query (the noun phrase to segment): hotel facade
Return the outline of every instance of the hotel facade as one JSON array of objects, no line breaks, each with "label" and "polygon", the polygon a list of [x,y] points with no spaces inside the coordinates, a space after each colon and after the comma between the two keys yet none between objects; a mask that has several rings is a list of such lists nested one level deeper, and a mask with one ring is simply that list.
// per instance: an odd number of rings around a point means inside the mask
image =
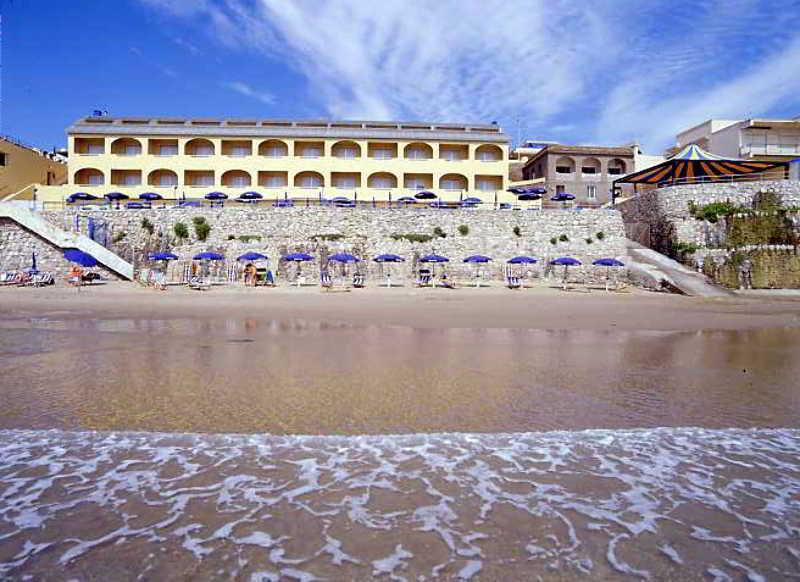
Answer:
[{"label": "hotel facade", "polygon": [[74,192],[85,192],[101,197],[110,192],[121,192],[134,199],[144,192],[156,192],[166,198],[201,198],[211,191],[220,191],[232,198],[246,191],[257,191],[266,199],[310,199],[342,197],[381,201],[412,195],[419,190],[430,190],[445,202],[474,196],[488,202],[515,198],[505,191],[508,185],[509,139],[497,125],[339,121],[175,119],[89,117],[78,120],[67,129],[69,154],[67,183],[60,187],[40,187],[40,201],[61,201]]}]

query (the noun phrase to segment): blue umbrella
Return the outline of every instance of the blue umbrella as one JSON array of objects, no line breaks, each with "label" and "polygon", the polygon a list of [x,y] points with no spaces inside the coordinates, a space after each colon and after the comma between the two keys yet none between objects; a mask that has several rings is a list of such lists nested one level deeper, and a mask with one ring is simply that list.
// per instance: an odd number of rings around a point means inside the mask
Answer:
[{"label": "blue umbrella", "polygon": [[419,262],[428,263],[442,263],[449,262],[449,259],[446,257],[434,254],[429,254],[431,255],[426,255],[421,258]]},{"label": "blue umbrella", "polygon": [[253,191],[250,191],[240,194],[236,199],[237,202],[253,202],[264,199],[260,193]]},{"label": "blue umbrella", "polygon": [[510,188],[506,190],[516,195],[542,195],[546,193],[546,189],[542,187],[530,186],[518,186]]},{"label": "blue umbrella", "polygon": [[72,204],[78,201],[89,201],[98,200],[98,197],[88,193],[84,192],[76,192],[67,197],[67,204]]},{"label": "blue umbrella", "polygon": [[110,201],[115,201],[128,200],[129,196],[121,192],[111,192],[104,195],[105,198]]},{"label": "blue umbrella", "polygon": [[432,192],[423,190],[419,192],[415,193],[414,198],[421,200],[432,200],[437,198],[436,194]]},{"label": "blue umbrella", "polygon": [[463,262],[468,263],[487,263],[492,260],[490,257],[481,255],[473,255],[464,259]]},{"label": "blue umbrella", "polygon": [[612,267],[621,267],[625,266],[624,263],[614,258],[602,258],[596,260],[592,262],[593,265],[598,266],[603,266],[607,267],[606,274],[606,282],[605,287],[606,291],[609,291],[609,287],[610,273]]},{"label": "blue umbrella", "polygon": [[551,197],[551,201],[563,202],[575,200],[575,195],[567,192],[560,192]]},{"label": "blue umbrella", "polygon": [[93,256],[78,249],[66,249],[64,252],[65,259],[71,262],[76,263],[84,267],[93,267],[97,265],[97,261]]},{"label": "blue umbrella", "polygon": [[219,200],[224,200],[228,198],[227,194],[222,192],[216,191],[208,193],[204,196],[205,199],[214,201]]},{"label": "blue umbrella", "polygon": [[537,259],[527,256],[516,256],[506,262],[512,264],[533,264],[537,262]]},{"label": "blue umbrella", "polygon": [[202,252],[194,256],[192,260],[208,260],[215,261],[224,260],[225,256],[219,253],[211,252],[206,252]]},{"label": "blue umbrella", "polygon": [[567,287],[567,274],[569,266],[578,266],[582,264],[581,262],[576,259],[566,256],[568,257],[560,257],[550,261],[550,265],[564,266],[564,272],[562,284],[565,291]]},{"label": "blue umbrella", "polygon": [[470,206],[477,205],[482,203],[482,199],[475,197],[469,197],[462,200],[461,203],[462,206]]},{"label": "blue umbrella", "polygon": [[141,200],[152,201],[161,200],[164,198],[160,194],[153,192],[146,192],[139,195],[138,198]]},{"label": "blue umbrella", "polygon": [[396,202],[403,204],[414,204],[418,201],[415,198],[407,196],[403,197],[401,197],[396,200]]},{"label": "blue umbrella", "polygon": [[533,193],[524,193],[517,196],[517,200],[520,201],[529,201],[538,200],[542,198],[543,197],[539,194]]},{"label": "blue umbrella", "polygon": [[373,260],[380,263],[387,262],[404,262],[405,260],[404,258],[398,255],[394,254],[383,254],[376,256]]},{"label": "blue umbrella", "polygon": [[278,208],[289,208],[294,206],[294,204],[292,200],[278,200],[272,204],[273,207]]},{"label": "blue umbrella", "polygon": [[266,260],[268,257],[260,253],[250,251],[241,255],[236,259],[239,261],[247,261]]},{"label": "blue umbrella", "polygon": [[166,252],[160,252],[156,253],[149,253],[149,259],[153,261],[165,261],[176,260],[180,257],[172,253]]},{"label": "blue umbrella", "polygon": [[297,286],[300,287],[301,283],[301,277],[300,279],[301,269],[301,263],[313,260],[313,256],[300,252],[296,252],[298,253],[293,253],[283,256],[281,260],[295,262],[297,265],[297,275],[296,273]]},{"label": "blue umbrella", "polygon": [[195,200],[181,200],[183,201],[179,202],[178,207],[183,207],[181,208],[190,207],[200,207],[201,203],[199,201]]},{"label": "blue umbrella", "polygon": [[360,262],[360,259],[351,254],[347,253],[337,253],[328,257],[328,261],[334,261],[344,263],[351,263]]}]

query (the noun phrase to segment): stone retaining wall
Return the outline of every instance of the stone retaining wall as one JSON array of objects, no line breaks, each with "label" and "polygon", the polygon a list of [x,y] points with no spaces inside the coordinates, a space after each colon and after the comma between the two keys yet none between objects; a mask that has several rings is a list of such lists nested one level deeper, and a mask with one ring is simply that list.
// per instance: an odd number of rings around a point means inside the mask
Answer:
[{"label": "stone retaining wall", "polygon": [[[620,213],[614,210],[495,211],[491,210],[373,209],[227,207],[221,208],[204,208],[84,211],[72,209],[42,213],[48,220],[66,229],[73,229],[78,215],[83,229],[89,217],[108,223],[110,247],[127,260],[141,265],[146,252],[168,250],[186,258],[206,249],[221,252],[231,259],[247,251],[259,251],[272,258],[271,266],[280,275],[292,277],[295,268],[273,260],[287,252],[304,251],[317,257],[312,265],[304,267],[306,273],[317,274],[320,260],[335,252],[346,251],[361,257],[372,257],[386,252],[405,256],[408,262],[393,269],[393,277],[411,277],[417,257],[433,252],[449,257],[448,274],[455,278],[472,278],[473,267],[462,262],[465,256],[484,253],[495,260],[485,271],[487,276],[502,278],[505,261],[515,255],[533,255],[541,260],[569,254],[587,264],[599,257],[624,257],[626,253],[623,223]],[[393,234],[432,234],[437,228],[446,235],[427,242],[413,242],[392,239]],[[192,220],[203,216],[211,226],[210,234],[205,242],[196,240]],[[574,272],[590,281],[605,276],[605,270],[587,266]],[[367,270],[368,277],[382,277],[382,266],[366,260],[359,268]],[[174,224],[183,222],[190,231],[189,239],[181,242],[174,236]],[[152,235],[142,226],[145,218],[154,226]],[[241,236],[260,237],[260,240],[240,241]],[[551,244],[551,238],[560,239],[564,235],[568,240]],[[466,236],[458,231],[461,225],[468,229]]]}]

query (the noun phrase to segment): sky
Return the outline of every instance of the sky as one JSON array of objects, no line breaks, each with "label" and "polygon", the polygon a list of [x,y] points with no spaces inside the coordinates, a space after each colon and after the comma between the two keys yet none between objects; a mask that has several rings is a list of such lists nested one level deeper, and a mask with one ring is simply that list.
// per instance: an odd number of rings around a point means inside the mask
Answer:
[{"label": "sky", "polygon": [[115,116],[396,120],[464,123],[497,121],[513,140],[540,139],[572,144],[619,145],[638,141],[647,153],[659,153],[674,143],[676,133],[709,118],[800,117],[800,0],[760,1],[738,0],[603,0],[596,2],[549,0],[68,0],[2,0],[2,92],[0,132],[44,148],[63,147],[67,125],[99,108]]}]

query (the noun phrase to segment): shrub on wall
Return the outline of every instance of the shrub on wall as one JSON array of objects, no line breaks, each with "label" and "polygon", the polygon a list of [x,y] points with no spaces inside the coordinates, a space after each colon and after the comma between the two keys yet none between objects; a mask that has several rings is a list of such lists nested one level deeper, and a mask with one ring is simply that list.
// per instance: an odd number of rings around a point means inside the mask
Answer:
[{"label": "shrub on wall", "polygon": [[389,237],[396,241],[405,240],[409,242],[423,243],[430,242],[434,237],[428,234],[414,233],[408,233],[402,234],[398,233],[394,233]]},{"label": "shrub on wall", "polygon": [[463,236],[467,236],[469,233],[469,228],[467,225],[463,224],[459,225],[457,231],[458,229],[459,234]]},{"label": "shrub on wall", "polygon": [[176,222],[173,227],[173,231],[176,237],[181,241],[186,240],[189,236],[189,232],[187,226],[182,222]]},{"label": "shrub on wall", "polygon": [[521,230],[519,226],[518,225],[513,227],[513,234],[518,237],[522,236]]},{"label": "shrub on wall", "polygon": [[447,234],[444,232],[442,228],[437,226],[433,230],[433,235],[436,237],[442,238],[446,238]]},{"label": "shrub on wall", "polygon": [[565,234],[561,234],[559,237],[559,241],[563,242],[567,242],[569,241],[569,237]]},{"label": "shrub on wall", "polygon": [[142,218],[141,225],[142,229],[146,231],[151,236],[154,232],[154,226],[152,222],[146,218]]}]

